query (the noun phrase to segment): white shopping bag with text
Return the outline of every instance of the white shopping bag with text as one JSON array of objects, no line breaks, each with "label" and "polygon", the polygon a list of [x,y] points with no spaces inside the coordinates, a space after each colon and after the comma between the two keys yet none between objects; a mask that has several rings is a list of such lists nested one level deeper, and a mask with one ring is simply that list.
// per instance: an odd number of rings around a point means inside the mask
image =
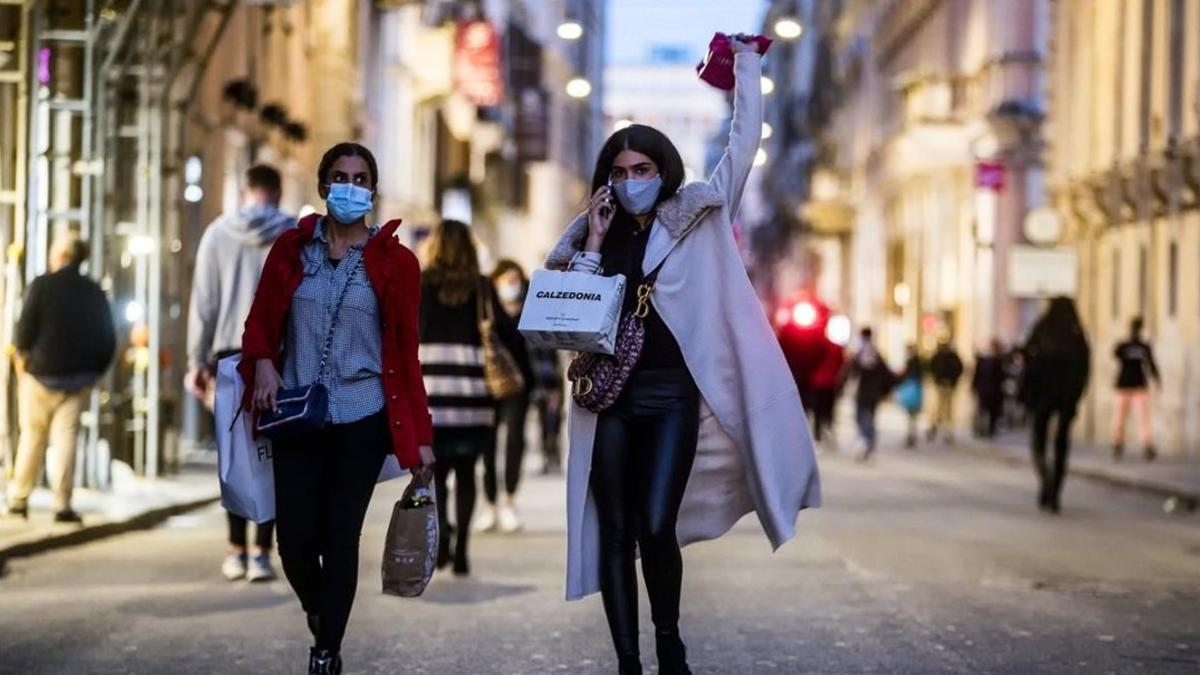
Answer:
[{"label": "white shopping bag with text", "polygon": [[607,276],[583,272],[555,271],[540,269],[534,271],[522,312],[519,329],[530,343],[545,348],[609,354],[613,354],[624,296],[626,279],[623,275]]},{"label": "white shopping bag with text", "polygon": [[271,441],[264,437],[254,437],[253,417],[250,413],[239,414],[244,387],[237,369],[240,357],[232,356],[218,362],[214,408],[218,454],[218,465],[222,506],[228,511],[258,523],[273,520],[275,516],[275,497]]}]

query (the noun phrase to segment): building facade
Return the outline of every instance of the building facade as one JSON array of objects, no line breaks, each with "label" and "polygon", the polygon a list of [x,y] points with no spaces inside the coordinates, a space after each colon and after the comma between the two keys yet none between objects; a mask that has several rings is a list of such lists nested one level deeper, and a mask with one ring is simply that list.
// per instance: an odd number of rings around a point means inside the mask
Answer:
[{"label": "building facade", "polygon": [[1089,440],[1106,446],[1110,441],[1116,364],[1112,349],[1127,336],[1130,319],[1143,316],[1163,376],[1162,387],[1152,393],[1155,442],[1167,453],[1200,456],[1200,333],[1200,3],[1184,0],[1114,0],[1110,2],[1059,0],[1053,3],[1054,27],[1050,75],[1049,190],[1067,237],[1079,256],[1079,307],[1093,347],[1093,384],[1084,405],[1082,432]]}]

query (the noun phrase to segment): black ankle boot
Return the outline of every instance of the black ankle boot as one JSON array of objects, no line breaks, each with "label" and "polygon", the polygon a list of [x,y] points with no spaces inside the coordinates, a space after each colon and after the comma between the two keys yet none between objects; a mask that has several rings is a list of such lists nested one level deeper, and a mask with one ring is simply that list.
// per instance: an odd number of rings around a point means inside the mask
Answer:
[{"label": "black ankle boot", "polygon": [[638,654],[624,656],[618,656],[618,675],[642,675],[643,671],[642,665]]},{"label": "black ankle boot", "polygon": [[442,569],[448,565],[451,559],[451,554],[450,539],[448,535],[444,533],[439,538],[437,557],[436,564],[437,569]]},{"label": "black ankle boot", "polygon": [[310,650],[309,668],[308,671],[309,675],[340,675],[342,672],[342,661],[339,654],[323,649],[318,649],[313,646]]},{"label": "black ankle boot", "polygon": [[686,648],[679,635],[678,631],[656,631],[655,637],[658,662],[658,672],[662,675],[692,675],[686,660]]}]

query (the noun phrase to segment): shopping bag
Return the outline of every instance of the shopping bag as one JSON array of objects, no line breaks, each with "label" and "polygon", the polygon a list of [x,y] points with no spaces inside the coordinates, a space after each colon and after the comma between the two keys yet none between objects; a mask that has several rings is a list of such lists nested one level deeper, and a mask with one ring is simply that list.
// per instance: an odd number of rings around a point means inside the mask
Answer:
[{"label": "shopping bag", "polygon": [[434,491],[431,485],[431,469],[426,468],[413,471],[413,476],[401,498],[395,503],[386,536],[382,564],[382,590],[384,594],[406,597],[415,597],[421,595],[432,577],[436,561],[439,533]]},{"label": "shopping bag", "polygon": [[923,404],[923,388],[919,378],[908,378],[903,380],[896,390],[896,396],[899,403],[904,410],[911,414],[919,412]]},{"label": "shopping bag", "polygon": [[[718,32],[714,36],[710,42],[709,49],[704,60],[695,67],[700,78],[714,87],[727,91],[734,89],[735,85],[734,63],[735,57],[730,41],[737,38]],[[748,41],[754,43],[759,54],[765,54],[772,43],[772,39],[762,35],[749,37]]]},{"label": "shopping bag", "polygon": [[558,271],[540,269],[534,271],[518,328],[530,343],[537,347],[608,354],[614,352],[626,282],[624,275],[606,276],[582,272]]},{"label": "shopping bag", "polygon": [[228,511],[258,523],[273,520],[275,516],[275,500],[272,456],[273,448],[270,439],[255,436],[251,414],[240,414],[244,386],[237,370],[240,356],[232,356],[218,362],[214,412],[216,423],[216,437],[218,449],[218,468],[222,506]]}]

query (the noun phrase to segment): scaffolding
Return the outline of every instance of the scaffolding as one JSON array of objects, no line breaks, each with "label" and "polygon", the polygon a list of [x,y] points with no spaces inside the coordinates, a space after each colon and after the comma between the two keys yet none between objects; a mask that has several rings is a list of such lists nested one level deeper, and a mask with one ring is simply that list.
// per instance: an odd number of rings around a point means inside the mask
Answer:
[{"label": "scaffolding", "polygon": [[[183,350],[181,322],[165,321],[178,315],[180,284],[169,254],[177,252],[186,120],[201,78],[237,4],[235,0],[23,0],[0,0],[0,11],[16,11],[20,25],[15,47],[20,59],[14,68],[0,72],[0,91],[0,111],[9,102],[12,124],[0,123],[0,151],[6,142],[14,152],[0,152],[0,208],[0,245],[6,250],[1,337],[10,346],[23,287],[46,270],[49,244],[56,235],[73,230],[91,243],[93,253],[87,272],[100,281],[113,303],[121,346],[117,364],[96,389],[80,438],[81,482],[101,488],[107,483],[109,458],[123,459],[139,474],[155,477],[176,460],[170,422],[172,398],[160,384],[181,379],[162,356]],[[0,361],[0,434],[7,469],[11,464],[13,434],[9,359]],[[10,154],[13,178],[5,183],[2,159]]]}]

